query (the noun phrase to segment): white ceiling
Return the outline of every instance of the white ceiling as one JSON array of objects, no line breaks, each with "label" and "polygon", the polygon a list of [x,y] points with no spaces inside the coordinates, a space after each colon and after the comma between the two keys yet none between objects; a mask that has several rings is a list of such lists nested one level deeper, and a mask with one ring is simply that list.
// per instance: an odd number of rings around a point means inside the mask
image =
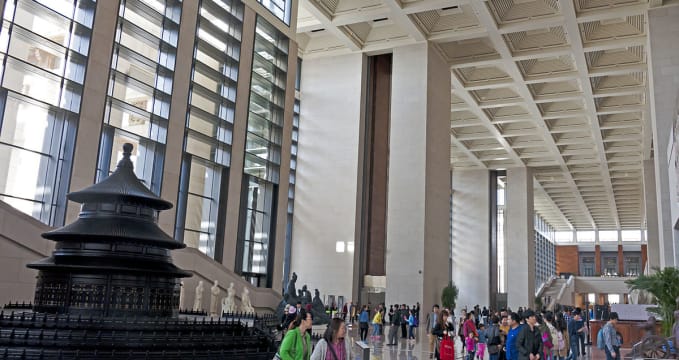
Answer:
[{"label": "white ceiling", "polygon": [[648,7],[668,5],[668,1],[654,0],[308,0],[300,0],[298,19],[298,43],[305,58],[356,52],[375,52],[429,40],[451,66],[452,89],[451,118],[451,163],[454,169],[503,169],[520,166],[533,167],[535,176],[535,210],[558,230],[605,230],[645,228],[642,160],[652,159],[648,79],[648,29],[646,16]]}]

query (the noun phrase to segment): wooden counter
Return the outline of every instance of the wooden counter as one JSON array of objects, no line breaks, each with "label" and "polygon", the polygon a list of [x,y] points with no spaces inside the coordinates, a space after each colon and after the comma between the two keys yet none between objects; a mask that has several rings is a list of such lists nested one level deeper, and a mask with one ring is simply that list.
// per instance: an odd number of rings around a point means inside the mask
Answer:
[{"label": "wooden counter", "polygon": [[[644,321],[627,321],[619,320],[616,326],[616,330],[622,335],[624,343],[620,347],[626,348],[630,348],[644,336],[644,330],[641,328],[647,323]],[[592,347],[597,347],[597,335],[599,330],[605,325],[607,321],[591,320],[590,322],[590,336],[592,344]],[[661,323],[659,320],[656,324],[656,334],[661,334]]]}]

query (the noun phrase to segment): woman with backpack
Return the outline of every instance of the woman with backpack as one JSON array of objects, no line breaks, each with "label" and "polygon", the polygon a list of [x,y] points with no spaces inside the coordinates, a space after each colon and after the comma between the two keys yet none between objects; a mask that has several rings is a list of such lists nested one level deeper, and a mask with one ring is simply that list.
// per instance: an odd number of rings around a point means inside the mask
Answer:
[{"label": "woman with backpack", "polygon": [[346,326],[341,318],[333,318],[327,328],[322,339],[319,340],[311,356],[311,360],[325,360],[329,358],[336,360],[352,360],[351,347],[351,341],[347,333]]},{"label": "woman with backpack", "polygon": [[567,328],[567,324],[563,315],[564,314],[560,312],[556,314],[556,319],[554,324],[555,330],[556,328],[557,339],[555,342],[554,351],[553,349],[554,359],[552,360],[565,360],[568,354],[570,348],[569,343],[569,337]]},{"label": "woman with backpack", "polygon": [[413,308],[409,312],[408,322],[409,330],[408,336],[408,340],[412,340],[415,341],[414,329],[418,326],[417,320],[417,316],[416,318]]},{"label": "woman with backpack", "polygon": [[368,306],[364,305],[361,312],[359,316],[359,320],[360,336],[361,341],[365,341],[366,339],[369,326],[369,319]]}]

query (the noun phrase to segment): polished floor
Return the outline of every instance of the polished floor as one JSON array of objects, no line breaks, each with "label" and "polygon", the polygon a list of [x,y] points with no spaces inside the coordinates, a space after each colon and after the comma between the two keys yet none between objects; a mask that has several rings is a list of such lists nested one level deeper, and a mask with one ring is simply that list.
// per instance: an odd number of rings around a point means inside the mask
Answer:
[{"label": "polished floor", "polygon": [[[364,345],[370,349],[370,358],[365,358],[362,353],[361,345],[356,343],[361,341],[357,325],[350,327],[349,334],[354,344],[352,351],[355,360],[409,360],[430,359],[429,341],[424,328],[421,327],[417,329],[417,335],[415,340],[408,341],[408,340],[400,337],[400,328],[399,331],[399,343],[395,346],[387,346],[384,335],[377,338],[372,338],[368,336]],[[601,360],[606,358],[602,351],[588,346],[586,349],[587,355],[580,357],[579,360]],[[459,339],[456,339],[455,347],[456,353],[456,359],[462,360],[464,357]],[[322,329],[314,327],[314,333],[323,333]],[[384,333],[387,334],[390,326],[386,326]],[[479,360],[488,360],[488,354],[486,353],[485,358]],[[371,328],[368,334],[369,335],[373,332]]]}]

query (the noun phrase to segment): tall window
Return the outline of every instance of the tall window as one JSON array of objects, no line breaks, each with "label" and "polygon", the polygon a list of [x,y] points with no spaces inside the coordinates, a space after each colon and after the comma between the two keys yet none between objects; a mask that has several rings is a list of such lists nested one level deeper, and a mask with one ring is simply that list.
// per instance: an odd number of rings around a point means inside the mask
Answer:
[{"label": "tall window", "polygon": [[596,268],[595,258],[594,254],[580,254],[580,262],[579,266],[580,276],[595,276],[596,272]]},{"label": "tall window", "polygon": [[497,176],[497,210],[496,214],[497,220],[497,227],[496,231],[497,241],[497,258],[498,264],[497,268],[498,278],[498,293],[506,293],[507,284],[506,283],[507,278],[506,269],[505,241],[504,232],[505,212],[506,194],[505,190],[507,177],[505,176]]},{"label": "tall window", "polygon": [[238,75],[244,6],[240,0],[201,0],[197,24],[191,85],[185,134],[182,168],[175,235],[178,240],[182,240],[188,246],[196,248],[210,257],[221,260],[223,250],[221,241],[223,237],[225,212],[225,199],[227,193]]},{"label": "tall window", "polygon": [[291,11],[291,0],[256,0],[261,4],[287,25],[290,25]]},{"label": "tall window", "polygon": [[69,184],[73,147],[80,109],[84,77],[89,49],[94,11],[96,5],[94,0],[60,1],[40,1],[19,0],[5,2],[0,39],[0,145],[0,199],[21,211],[47,224],[56,226],[64,224],[66,201],[65,195]]},{"label": "tall window", "polygon": [[618,260],[617,253],[601,253],[602,265],[602,275],[611,276],[618,276]]},{"label": "tall window", "polygon": [[109,175],[122,157],[122,143],[129,142],[135,144],[132,160],[135,164],[135,173],[154,193],[160,194],[165,146],[172,90],[181,7],[181,0],[122,0],[120,4],[104,118],[97,173],[98,182]]},{"label": "tall window", "polygon": [[257,17],[251,80],[251,86],[245,152],[243,187],[241,193],[241,212],[239,218],[239,241],[236,258],[236,269],[253,285],[271,287],[273,282],[270,276],[272,266],[275,225],[276,202],[280,175],[281,148],[284,116],[288,53],[288,39],[281,33],[260,17]]},{"label": "tall window", "polygon": [[536,290],[553,275],[556,273],[555,239],[555,232],[550,224],[540,216],[535,214],[534,226],[535,242],[535,282]]},{"label": "tall window", "polygon": [[642,273],[641,262],[641,253],[637,254],[624,254],[624,268],[625,276],[638,276]]},{"label": "tall window", "polygon": [[294,205],[296,177],[299,130],[300,106],[301,106],[300,99],[301,69],[302,61],[299,57],[297,63],[297,69],[295,85],[295,99],[293,111],[293,122],[291,148],[290,173],[289,180],[287,219],[286,236],[284,257],[283,286],[289,280],[292,242]]}]

